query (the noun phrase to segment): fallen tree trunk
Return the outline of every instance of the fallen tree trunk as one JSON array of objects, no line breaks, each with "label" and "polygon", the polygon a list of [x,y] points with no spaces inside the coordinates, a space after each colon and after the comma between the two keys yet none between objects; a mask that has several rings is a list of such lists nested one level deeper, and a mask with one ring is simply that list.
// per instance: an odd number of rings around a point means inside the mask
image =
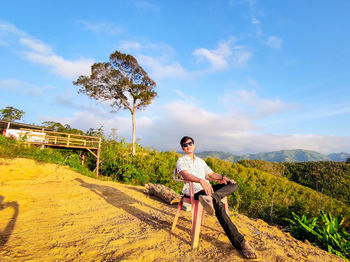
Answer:
[{"label": "fallen tree trunk", "polygon": [[173,204],[178,203],[180,200],[181,196],[178,194],[173,190],[161,184],[153,184],[149,183],[145,185],[146,189],[146,193],[150,194],[148,195],[153,195],[159,198],[168,204],[172,205]]}]

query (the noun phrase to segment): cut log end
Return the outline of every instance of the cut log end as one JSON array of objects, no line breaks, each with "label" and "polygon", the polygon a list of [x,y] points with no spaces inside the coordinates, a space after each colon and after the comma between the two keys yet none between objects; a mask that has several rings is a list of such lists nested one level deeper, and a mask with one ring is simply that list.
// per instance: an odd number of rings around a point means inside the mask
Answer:
[{"label": "cut log end", "polygon": [[175,191],[164,185],[160,184],[153,184],[149,183],[145,185],[146,191],[146,193],[150,195],[153,195],[159,198],[165,202],[166,203],[171,205],[174,204],[178,203],[180,200],[181,196],[175,192]]}]

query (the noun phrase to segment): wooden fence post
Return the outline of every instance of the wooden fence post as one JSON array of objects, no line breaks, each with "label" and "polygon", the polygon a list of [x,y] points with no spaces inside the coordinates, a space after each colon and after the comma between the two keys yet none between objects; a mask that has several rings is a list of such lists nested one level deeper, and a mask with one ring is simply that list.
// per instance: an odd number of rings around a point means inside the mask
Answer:
[{"label": "wooden fence post", "polygon": [[96,169],[96,175],[98,178],[99,174],[99,164],[100,152],[101,142],[102,138],[100,136],[99,141],[97,152],[97,156]]},{"label": "wooden fence post", "polygon": [[83,151],[81,159],[81,165],[84,165],[85,159],[85,154]]}]

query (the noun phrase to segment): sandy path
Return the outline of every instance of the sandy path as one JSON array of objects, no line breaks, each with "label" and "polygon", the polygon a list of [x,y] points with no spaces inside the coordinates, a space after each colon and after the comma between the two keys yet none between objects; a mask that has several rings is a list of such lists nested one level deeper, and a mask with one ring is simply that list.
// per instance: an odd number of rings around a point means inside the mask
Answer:
[{"label": "sandy path", "polygon": [[[18,159],[10,160],[0,159],[0,261],[212,261],[247,261],[230,244],[215,217],[206,216],[205,224],[201,230],[199,248],[193,251],[190,247],[190,212],[182,212],[178,225],[174,233],[169,232],[176,209],[144,194],[144,188],[97,180],[80,175],[66,167],[50,164],[39,163],[29,159]],[[254,221],[242,215],[236,215],[233,220],[240,230],[255,247],[261,261],[344,261],[319,249],[296,240],[284,233],[260,220]]]}]

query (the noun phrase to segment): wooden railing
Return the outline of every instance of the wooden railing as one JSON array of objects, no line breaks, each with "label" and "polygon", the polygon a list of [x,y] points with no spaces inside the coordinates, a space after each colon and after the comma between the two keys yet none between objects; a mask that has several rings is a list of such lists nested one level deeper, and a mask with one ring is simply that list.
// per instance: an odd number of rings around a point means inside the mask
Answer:
[{"label": "wooden railing", "polygon": [[75,134],[58,132],[50,131],[45,131],[29,129],[22,128],[20,134],[20,138],[25,142],[38,144],[42,144],[71,147],[81,147],[86,148],[97,149],[100,147],[101,139],[100,137],[88,136]]},{"label": "wooden railing", "polygon": [[[40,145],[43,147],[47,146],[52,147],[60,147],[78,149],[85,149],[91,153],[92,155],[96,157],[96,175],[99,176],[99,167],[101,144],[102,138],[100,137],[89,136],[67,133],[39,130],[21,128],[19,134],[19,138],[24,142],[28,143],[28,145],[33,144]],[[84,153],[83,155],[82,163],[85,157]]]}]

